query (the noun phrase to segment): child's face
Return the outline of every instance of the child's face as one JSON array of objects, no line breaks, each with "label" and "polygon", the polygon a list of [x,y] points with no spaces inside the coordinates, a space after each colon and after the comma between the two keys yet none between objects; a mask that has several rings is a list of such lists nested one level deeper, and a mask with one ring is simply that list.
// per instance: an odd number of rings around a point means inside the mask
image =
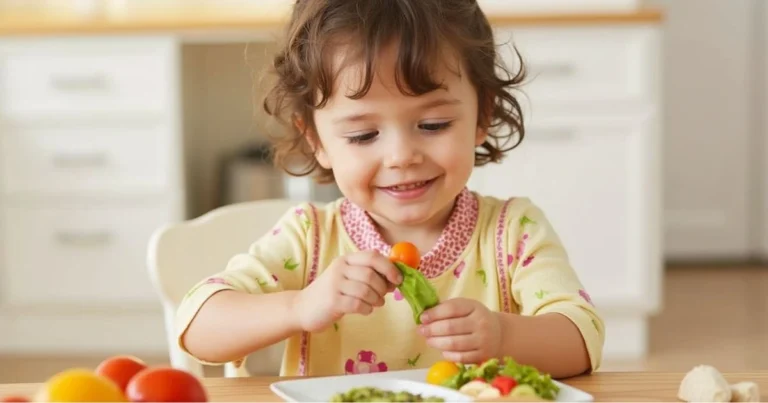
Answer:
[{"label": "child's face", "polygon": [[418,97],[402,94],[397,87],[395,79],[397,48],[389,47],[380,54],[377,74],[368,93],[362,99],[354,100],[347,97],[358,89],[362,77],[360,66],[354,64],[342,70],[337,79],[333,95],[324,108],[315,112],[315,123],[321,145],[317,148],[316,157],[323,167],[332,169],[339,188],[347,198],[370,213],[378,220],[385,220],[396,225],[431,224],[451,209],[454,199],[466,185],[474,165],[474,150],[486,139],[486,130],[478,128],[478,101],[476,91],[464,72],[458,76],[455,64],[438,66],[434,77],[446,87]]}]

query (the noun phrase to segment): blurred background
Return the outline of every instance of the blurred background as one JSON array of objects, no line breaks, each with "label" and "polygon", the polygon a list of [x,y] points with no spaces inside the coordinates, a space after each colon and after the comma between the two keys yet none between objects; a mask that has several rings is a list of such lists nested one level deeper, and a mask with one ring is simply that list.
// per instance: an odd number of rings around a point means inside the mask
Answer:
[{"label": "blurred background", "polygon": [[[92,367],[109,355],[132,354],[150,363],[168,363],[169,352],[160,297],[149,278],[147,260],[150,235],[162,225],[191,219],[228,204],[274,198],[327,202],[340,196],[334,185],[318,186],[308,179],[287,177],[270,165],[267,140],[272,128],[260,113],[261,73],[268,64],[290,3],[284,0],[71,0],[0,0],[0,382],[37,382],[72,365]],[[768,8],[763,0],[480,0],[501,40],[511,39],[529,64],[529,83],[523,88],[528,138],[500,165],[476,170],[469,187],[499,197],[530,196],[544,208],[565,242],[578,273],[606,318],[608,336],[603,370],[684,370],[704,362],[726,371],[768,367],[768,269],[768,139],[765,110]],[[210,376],[221,376],[220,368],[210,368]]]}]

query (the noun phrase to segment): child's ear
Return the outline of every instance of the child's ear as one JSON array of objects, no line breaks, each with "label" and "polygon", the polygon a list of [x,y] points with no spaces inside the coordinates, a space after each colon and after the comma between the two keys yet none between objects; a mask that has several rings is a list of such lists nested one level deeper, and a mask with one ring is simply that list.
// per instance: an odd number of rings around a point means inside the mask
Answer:
[{"label": "child's ear", "polygon": [[328,156],[319,140],[316,132],[310,128],[306,126],[305,122],[299,117],[294,117],[294,124],[298,132],[302,134],[305,138],[319,164],[326,169],[330,169],[330,164]]},{"label": "child's ear", "polygon": [[489,128],[478,125],[477,129],[476,127],[476,131],[475,146],[479,146],[483,144],[487,138],[488,134],[488,129]]},{"label": "child's ear", "polygon": [[313,147],[315,157],[318,162],[323,168],[327,169],[331,169],[330,161],[327,154],[322,146],[323,145],[318,144],[318,147]]},{"label": "child's ear", "polygon": [[489,96],[485,98],[487,99],[481,100],[479,107],[478,122],[476,130],[476,137],[475,142],[476,146],[482,145],[488,137],[488,132],[492,118],[493,110],[493,96]]}]

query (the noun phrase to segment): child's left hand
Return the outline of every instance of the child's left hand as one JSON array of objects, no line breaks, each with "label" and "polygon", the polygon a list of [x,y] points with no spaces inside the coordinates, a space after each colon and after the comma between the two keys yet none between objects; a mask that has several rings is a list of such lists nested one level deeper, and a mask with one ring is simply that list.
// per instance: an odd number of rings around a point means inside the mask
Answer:
[{"label": "child's left hand", "polygon": [[463,363],[478,363],[497,356],[500,348],[502,338],[500,316],[477,301],[469,299],[458,298],[445,301],[422,314],[422,324],[419,329],[420,333],[427,338],[427,344],[432,347],[441,350],[446,360]]}]

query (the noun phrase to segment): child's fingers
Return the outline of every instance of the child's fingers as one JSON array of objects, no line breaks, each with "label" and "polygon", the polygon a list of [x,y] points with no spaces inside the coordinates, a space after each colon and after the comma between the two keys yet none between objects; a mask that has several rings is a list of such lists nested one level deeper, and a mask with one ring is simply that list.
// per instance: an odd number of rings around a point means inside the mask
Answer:
[{"label": "child's fingers", "polygon": [[447,319],[430,322],[429,324],[423,324],[419,329],[421,334],[426,337],[433,337],[459,335],[464,335],[473,333],[476,330],[471,321],[470,321],[465,318],[455,318],[451,319]]},{"label": "child's fingers", "polygon": [[426,324],[447,319],[464,317],[470,315],[474,310],[474,305],[468,301],[463,299],[451,299],[443,302],[423,313],[421,317],[422,323]]},{"label": "child's fingers", "polygon": [[477,341],[478,339],[474,335],[468,334],[463,335],[459,335],[435,337],[431,337],[426,340],[427,345],[440,351],[461,352],[471,352],[479,348]]},{"label": "child's fingers", "polygon": [[348,279],[344,279],[339,286],[339,290],[343,296],[346,296],[358,299],[367,304],[379,306],[383,301],[382,297],[369,285],[365,283]]},{"label": "child's fingers", "polygon": [[349,266],[345,269],[344,274],[345,278],[369,285],[377,294],[383,297],[388,291],[388,283],[384,278],[371,268],[364,266]]},{"label": "child's fingers", "polygon": [[471,351],[466,351],[462,352],[458,351],[443,351],[442,355],[445,360],[458,363],[469,364],[474,364],[483,362],[486,360],[486,356],[482,352],[481,350],[473,350]]},{"label": "child's fingers", "polygon": [[351,254],[346,257],[347,264],[351,266],[366,266],[371,268],[388,280],[391,284],[399,285],[402,281],[402,275],[400,272],[389,259],[375,251],[365,251],[362,252]]},{"label": "child's fingers", "polygon": [[347,314],[356,313],[366,315],[370,314],[373,310],[373,307],[371,305],[360,299],[346,295],[341,295],[340,306],[341,311]]}]

